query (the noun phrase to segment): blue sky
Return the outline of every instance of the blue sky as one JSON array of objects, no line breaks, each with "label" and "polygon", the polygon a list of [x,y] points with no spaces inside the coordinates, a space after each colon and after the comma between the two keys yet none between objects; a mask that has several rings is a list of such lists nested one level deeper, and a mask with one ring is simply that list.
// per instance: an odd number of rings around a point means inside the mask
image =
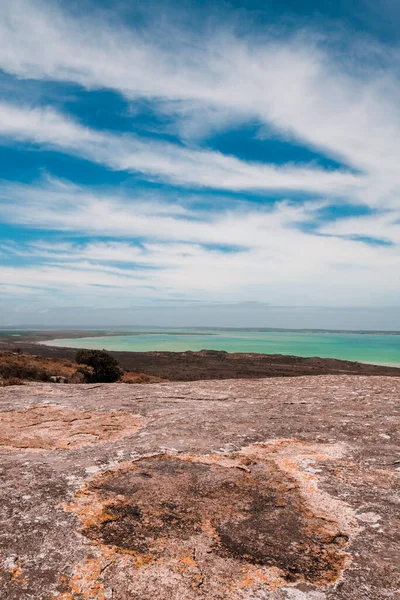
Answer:
[{"label": "blue sky", "polygon": [[0,325],[42,324],[47,325],[228,325],[400,329],[400,79],[400,9],[394,0],[279,1],[171,2],[15,0],[0,7]]}]

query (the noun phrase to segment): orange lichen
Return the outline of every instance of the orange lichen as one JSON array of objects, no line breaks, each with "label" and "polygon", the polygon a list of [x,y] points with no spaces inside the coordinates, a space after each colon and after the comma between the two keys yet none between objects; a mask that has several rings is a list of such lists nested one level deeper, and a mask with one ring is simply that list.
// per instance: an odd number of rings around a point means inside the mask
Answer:
[{"label": "orange lichen", "polygon": [[12,560],[8,568],[10,574],[11,580],[16,581],[20,581],[18,582],[23,583],[27,581],[24,575],[21,562],[18,558],[13,560]]},{"label": "orange lichen", "polygon": [[98,503],[94,503],[85,488],[77,493],[75,502],[71,502],[65,505],[65,510],[78,515],[84,527],[89,527],[109,519],[110,517],[106,510],[106,502]]},{"label": "orange lichen", "polygon": [[240,590],[249,588],[252,589],[258,589],[268,587],[269,590],[274,591],[288,584],[281,570],[275,567],[271,567],[262,569],[251,567],[246,570],[244,577],[235,584],[231,589],[231,591],[236,590]]},{"label": "orange lichen", "polygon": [[193,568],[197,566],[195,561],[194,561],[192,557],[188,556],[185,557],[181,559],[181,560],[184,565],[190,568]]},{"label": "orange lichen", "polygon": [[[196,539],[218,560],[236,561],[240,575],[231,579],[229,585],[221,579],[220,585],[229,593],[247,588],[275,590],[297,581],[305,581],[324,586],[333,584],[347,564],[347,558],[342,549],[347,543],[349,534],[355,531],[353,517],[348,507],[319,489],[315,472],[307,470],[313,461],[327,459],[341,449],[304,443],[293,440],[276,440],[244,448],[240,453],[203,456],[167,454],[144,457],[130,463],[124,462],[112,469],[96,475],[86,483],[65,508],[79,517],[84,535],[90,539],[96,556],[80,563],[71,581],[71,592],[78,594],[85,600],[103,600],[104,594],[99,577],[104,565],[104,548],[109,563],[128,558],[125,568],[149,567],[151,572],[159,566],[170,569],[194,590],[207,581],[207,562],[197,560]],[[285,550],[291,546],[290,558]],[[67,595],[61,600],[70,600]]]},{"label": "orange lichen", "polygon": [[260,570],[256,570],[256,571],[247,574],[243,580],[239,582],[240,583],[236,586],[240,589],[241,589],[249,587],[253,587],[261,582],[267,582],[267,578],[264,573]]},{"label": "orange lichen", "polygon": [[107,600],[106,591],[103,584],[99,579],[104,569],[115,561],[115,552],[105,547],[101,547],[98,551],[97,555],[92,557],[87,558],[75,565],[73,574],[69,583],[70,591],[53,596],[54,599],[61,600],[73,600],[78,597],[83,600]]}]

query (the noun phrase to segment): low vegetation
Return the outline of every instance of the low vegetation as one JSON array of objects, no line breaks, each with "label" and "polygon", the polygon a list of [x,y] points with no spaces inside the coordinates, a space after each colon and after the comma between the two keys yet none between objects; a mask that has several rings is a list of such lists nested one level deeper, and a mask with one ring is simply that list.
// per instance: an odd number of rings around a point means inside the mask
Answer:
[{"label": "low vegetation", "polygon": [[122,381],[124,383],[131,384],[154,383],[159,383],[163,382],[168,381],[167,379],[143,373],[139,373],[130,371],[128,371],[123,374]]},{"label": "low vegetation", "polygon": [[0,351],[0,386],[21,385],[34,381],[50,382],[52,377],[64,378],[66,383],[85,383],[119,381],[130,384],[154,383],[166,380],[146,374],[129,371],[124,372],[113,357],[104,352],[104,356],[93,358],[87,355],[77,357],[79,362],[74,362],[65,359],[44,357],[24,353],[17,349],[13,351]]},{"label": "low vegetation", "polygon": [[76,382],[82,382],[83,378],[77,374],[77,367],[71,362],[63,359],[40,357],[18,352],[0,352],[0,384],[5,385],[15,385],[24,383],[26,381],[39,381],[48,382],[52,376],[64,377],[67,381]]},{"label": "low vegetation", "polygon": [[107,352],[100,350],[79,350],[76,355],[76,362],[80,365],[85,365],[89,367],[89,369],[81,368],[80,371],[84,376],[86,382],[91,383],[112,383],[121,379],[123,375],[123,371],[118,365],[118,361]]}]

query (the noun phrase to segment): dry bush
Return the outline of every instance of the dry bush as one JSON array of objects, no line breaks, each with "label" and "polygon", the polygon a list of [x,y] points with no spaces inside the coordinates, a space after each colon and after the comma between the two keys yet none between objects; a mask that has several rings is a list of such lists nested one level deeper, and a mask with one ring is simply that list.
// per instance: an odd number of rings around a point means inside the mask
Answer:
[{"label": "dry bush", "polygon": [[[43,357],[26,354],[19,352],[0,351],[0,386],[11,385],[20,385],[25,381],[40,381],[45,382],[49,381],[51,376],[60,376],[65,377],[68,383],[80,384],[85,383],[91,383],[97,380],[94,368],[91,366],[83,364],[76,364],[70,361],[58,358],[53,358]],[[157,383],[169,380],[147,374],[129,371],[122,374],[121,382],[132,384],[138,384]]]},{"label": "dry bush", "polygon": [[133,384],[158,383],[163,382],[168,380],[162,378],[142,373],[130,372],[125,372],[122,378],[122,383]]},{"label": "dry bush", "polygon": [[85,381],[92,383],[112,383],[120,380],[123,375],[123,370],[119,367],[118,362],[112,355],[103,350],[90,350],[84,349],[78,351],[76,355],[76,361],[78,364],[87,366],[84,372],[81,366],[80,370],[85,376]]},{"label": "dry bush", "polygon": [[72,363],[61,359],[40,357],[26,354],[9,352],[0,352],[0,378],[6,380],[19,379],[17,380],[39,381],[48,382],[51,376],[62,376],[69,380],[77,370],[77,366]]},{"label": "dry bush", "polygon": [[21,379],[16,377],[12,377],[6,379],[0,378],[0,387],[4,387],[18,385],[24,385],[24,381]]},{"label": "dry bush", "polygon": [[74,374],[69,377],[68,383],[75,384],[90,383],[92,380],[92,375],[93,377],[92,371],[90,367],[82,366],[78,366]]}]

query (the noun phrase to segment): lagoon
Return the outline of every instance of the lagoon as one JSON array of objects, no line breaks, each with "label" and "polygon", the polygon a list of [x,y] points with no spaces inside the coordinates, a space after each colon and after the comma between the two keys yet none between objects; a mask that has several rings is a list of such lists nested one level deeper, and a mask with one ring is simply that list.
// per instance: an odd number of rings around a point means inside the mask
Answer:
[{"label": "lagoon", "polygon": [[193,329],[173,329],[157,330],[149,328],[145,330],[133,330],[122,335],[115,335],[111,332],[104,336],[69,339],[59,339],[46,342],[46,345],[134,352],[157,351],[171,351],[180,352],[189,350],[194,351],[205,349],[224,350],[228,352],[234,352],[294,355],[304,357],[314,356],[372,363],[400,365],[400,334],[390,333],[371,333],[280,331],[226,329],[222,330],[218,329],[199,330]]}]

